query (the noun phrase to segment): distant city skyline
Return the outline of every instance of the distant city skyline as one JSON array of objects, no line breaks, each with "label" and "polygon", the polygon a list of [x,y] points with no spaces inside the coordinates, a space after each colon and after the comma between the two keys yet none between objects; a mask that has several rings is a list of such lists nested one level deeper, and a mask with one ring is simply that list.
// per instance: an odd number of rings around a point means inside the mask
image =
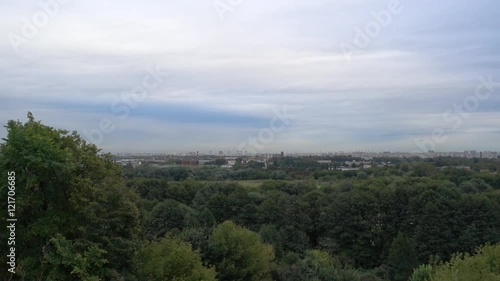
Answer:
[{"label": "distant city skyline", "polygon": [[288,151],[249,153],[245,151],[226,151],[222,150],[216,151],[181,151],[175,152],[171,151],[157,152],[117,152],[113,154],[121,156],[128,155],[133,155],[137,156],[144,155],[150,156],[159,155],[182,156],[189,156],[193,157],[202,156],[234,156],[267,155],[298,156],[304,156],[309,155],[313,156],[356,155],[386,155],[390,156],[407,155],[423,155],[436,157],[443,156],[459,157],[466,156],[471,158],[484,156],[488,156],[488,158],[496,158],[500,155],[500,151],[486,151],[476,150],[454,151],[413,151],[409,152],[401,151],[363,151],[359,150],[351,151],[320,151],[316,152],[300,151]]},{"label": "distant city skyline", "polygon": [[[46,125],[78,132],[89,141],[108,152],[134,152],[245,150],[255,152],[364,150],[387,151],[427,151],[500,150],[500,20],[498,13],[500,2],[491,0],[467,1],[352,0],[244,1],[228,10],[221,10],[216,1],[95,1],[43,1],[8,1],[2,4],[0,30],[0,126],[11,119],[25,121],[28,110]],[[6,136],[6,130],[1,129],[0,138]]]}]

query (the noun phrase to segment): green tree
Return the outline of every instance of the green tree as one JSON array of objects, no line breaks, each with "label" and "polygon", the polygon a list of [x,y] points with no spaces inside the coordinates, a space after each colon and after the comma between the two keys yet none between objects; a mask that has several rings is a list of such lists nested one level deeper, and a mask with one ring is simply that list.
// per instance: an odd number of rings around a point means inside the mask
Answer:
[{"label": "green tree", "polygon": [[184,227],[193,226],[197,223],[196,213],[194,210],[187,206],[174,200],[167,200],[157,204],[152,210],[150,216],[146,222],[145,231],[148,239],[163,237],[167,232],[175,229],[181,231]]},{"label": "green tree", "polygon": [[210,228],[216,225],[216,219],[208,208],[205,208],[199,215],[199,219],[201,226]]},{"label": "green tree", "polygon": [[[15,251],[19,253],[17,275],[26,280],[46,280],[51,276],[57,276],[59,280],[71,280],[75,277],[109,279],[113,276],[123,278],[132,269],[131,260],[138,246],[139,220],[139,212],[135,203],[137,199],[135,194],[125,187],[122,177],[122,168],[114,163],[109,155],[99,154],[99,149],[94,145],[86,143],[77,133],[60,130],[44,125],[29,113],[27,122],[7,121],[7,137],[0,146],[0,172],[2,179],[0,186],[0,194],[7,194],[7,180],[3,178],[11,171],[15,172],[16,192],[16,215],[19,219],[16,225],[17,242]],[[6,210],[5,199],[1,203],[2,210]],[[4,242],[4,233],[2,230],[0,239]],[[2,267],[6,265],[2,257]],[[2,220],[6,215],[2,212]]]},{"label": "green tree", "polygon": [[368,177],[367,173],[363,171],[362,171],[358,173],[357,176],[358,179],[363,180],[367,179]]},{"label": "green tree", "polygon": [[459,254],[454,256],[450,262],[446,263],[442,266],[438,267],[433,275],[433,280],[436,281],[452,280],[461,281],[489,281],[500,280],[500,245],[493,246],[488,245],[481,248],[479,248],[473,256],[466,254]]},{"label": "green tree", "polygon": [[418,264],[418,261],[414,245],[410,238],[400,232],[397,237],[393,241],[390,248],[389,252],[388,261],[389,273],[393,281],[406,281],[412,273],[414,269]]},{"label": "green tree", "polygon": [[190,244],[195,250],[199,251],[202,256],[202,261],[207,261],[209,252],[209,237],[211,233],[212,228],[202,227],[196,228],[186,228],[176,236],[178,238]]},{"label": "green tree", "polygon": [[346,280],[342,278],[341,265],[339,261],[333,258],[326,252],[318,250],[308,250],[304,258],[301,263],[301,267],[307,280],[329,281],[340,280]]},{"label": "green tree", "polygon": [[[464,254],[455,254],[449,262],[442,264],[432,266],[421,267],[415,270],[410,280],[413,281],[446,281],[450,280],[457,281],[496,281],[500,280],[500,244],[495,245],[488,245],[478,248],[474,255]],[[430,269],[432,272],[432,277],[428,277]]]},{"label": "green tree", "polygon": [[296,281],[341,281],[380,280],[369,273],[361,274],[353,270],[345,268],[339,260],[329,255],[327,252],[319,250],[308,250],[305,254],[304,258],[300,259],[299,256],[293,253],[288,253],[283,260],[283,262],[278,266],[276,274],[279,280],[287,281],[291,280]]},{"label": "green tree", "polygon": [[383,241],[382,233],[383,234],[380,216],[378,200],[371,191],[365,191],[354,189],[349,191],[340,193],[332,193],[328,198],[329,204],[322,209],[321,216],[321,226],[324,230],[325,234],[320,241],[320,246],[327,250],[332,254],[336,256],[346,254],[349,258],[353,259],[356,265],[366,268],[372,268],[381,264],[380,257],[380,245]]},{"label": "green tree", "polygon": [[432,273],[433,272],[432,267],[431,265],[422,265],[420,266],[414,270],[409,280],[410,281],[431,281]]},{"label": "green tree", "polygon": [[258,213],[257,215],[260,222],[264,224],[273,224],[279,229],[283,243],[283,251],[287,251],[304,252],[309,247],[310,243],[306,231],[309,224],[309,219],[305,211],[305,206],[304,202],[298,200],[297,196],[292,196],[280,191],[272,191],[267,194],[267,198],[258,206]]},{"label": "green tree", "polygon": [[215,160],[215,164],[218,166],[221,166],[227,164],[227,160],[223,158],[218,158]]},{"label": "green tree", "polygon": [[321,211],[323,207],[327,204],[324,199],[325,195],[321,192],[315,190],[304,195],[301,199],[304,205],[304,211],[308,217],[307,224],[307,233],[309,237],[312,247],[317,247],[319,243],[319,237],[323,234],[323,230],[321,224]]},{"label": "green tree", "polygon": [[455,237],[452,236],[452,229],[456,225],[450,225],[449,221],[451,221],[456,214],[450,214],[450,216],[446,216],[444,212],[449,212],[448,210],[438,207],[442,203],[435,198],[439,196],[436,192],[427,193],[429,197],[423,197],[422,202],[425,202],[421,209],[415,209],[415,213],[419,212],[417,219],[417,225],[415,229],[414,237],[419,258],[420,261],[426,261],[432,255],[437,255],[442,258],[449,258],[449,255],[455,251],[451,244],[455,242]]},{"label": "green tree", "polygon": [[60,235],[57,235],[51,239],[51,245],[54,246],[55,250],[48,253],[46,258],[46,262],[51,265],[46,277],[47,280],[62,280],[68,278],[64,269],[69,267],[71,270],[71,274],[79,279],[88,281],[95,280],[100,280],[99,276],[103,276],[103,265],[107,263],[107,261],[104,257],[106,252],[98,247],[98,245],[84,245],[70,241]]},{"label": "green tree", "polygon": [[211,255],[211,262],[216,265],[219,281],[256,281],[271,280],[270,273],[274,258],[274,251],[272,246],[263,243],[258,234],[242,227],[236,225],[230,221],[226,221],[215,228],[209,240]]},{"label": "green tree", "polygon": [[215,281],[216,273],[214,269],[205,267],[202,262],[199,252],[192,250],[191,245],[178,239],[167,237],[157,241],[150,242],[141,249],[136,257],[137,261],[137,271],[139,272],[141,280],[160,281],[166,280],[185,281]]},{"label": "green tree", "polygon": [[269,225],[266,224],[262,225],[259,231],[259,235],[261,236],[263,242],[272,245],[275,251],[275,254],[277,258],[282,258],[284,254],[283,247],[283,240],[282,235],[278,228],[274,225]]}]

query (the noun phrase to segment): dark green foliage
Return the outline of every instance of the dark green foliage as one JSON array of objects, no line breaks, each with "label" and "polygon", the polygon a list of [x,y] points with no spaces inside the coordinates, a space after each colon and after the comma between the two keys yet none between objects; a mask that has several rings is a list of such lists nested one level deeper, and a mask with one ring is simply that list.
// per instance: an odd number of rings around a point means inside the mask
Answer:
[{"label": "dark green foliage", "polygon": [[219,158],[215,160],[215,163],[217,166],[221,166],[227,164],[227,161],[223,158]]},{"label": "dark green foliage", "polygon": [[271,224],[269,225],[262,225],[260,229],[259,234],[261,237],[263,242],[272,245],[275,251],[276,257],[280,259],[284,256],[285,251],[283,249],[283,245],[285,242],[281,232],[280,231],[276,226],[276,225]]},{"label": "dark green foliage", "polygon": [[201,226],[210,228],[216,225],[216,219],[208,208],[206,208],[200,213],[199,217],[199,221]]},{"label": "dark green foliage", "polygon": [[309,219],[304,211],[305,211],[303,202],[299,201],[296,196],[291,196],[282,192],[273,192],[269,194],[267,199],[258,206],[258,218],[261,223],[269,224],[273,224],[277,226],[283,241],[282,245],[284,251],[304,252],[309,247],[310,242],[306,232]]},{"label": "dark green foliage", "polygon": [[[208,182],[201,185],[194,196],[190,206],[197,210],[198,223],[203,228],[191,228],[181,232],[182,237],[200,249],[205,262],[213,260],[209,246],[204,242],[214,219],[219,223],[225,220],[232,220],[260,234],[264,242],[273,246],[279,266],[273,270],[272,279],[277,280],[320,280],[324,277],[306,277],[303,260],[310,249],[319,249],[335,257],[342,264],[371,271],[357,271],[345,269],[343,273],[352,274],[352,280],[405,280],[413,268],[428,260],[431,255],[447,261],[455,251],[471,251],[481,243],[499,241],[500,225],[500,195],[485,180],[476,178],[470,173],[451,173],[446,169],[433,169],[433,162],[415,166],[411,162],[400,169],[408,169],[406,173],[397,168],[369,169],[358,178],[358,172],[323,171],[330,180],[315,182],[306,180],[290,181],[267,181],[257,188],[246,188],[232,182]],[[461,188],[454,182],[472,185],[474,192],[469,188]],[[286,261],[295,255],[294,261]],[[419,159],[411,159],[418,163]]]},{"label": "dark green foliage", "polygon": [[195,210],[183,204],[173,200],[166,200],[166,201],[159,203],[153,208],[149,217],[145,223],[145,232],[147,237],[151,239],[164,236],[167,232],[172,230],[181,231],[183,228],[188,227],[196,226],[198,223]]},{"label": "dark green foliage", "polygon": [[160,281],[166,280],[187,281],[215,281],[216,274],[214,269],[203,266],[199,253],[192,250],[189,244],[174,238],[168,237],[156,242],[151,242],[146,244],[137,255],[137,269],[141,280]]},{"label": "dark green foliage", "polygon": [[48,252],[46,258],[46,262],[48,266],[48,270],[45,275],[48,280],[61,280],[66,279],[70,276],[74,276],[82,280],[100,280],[100,277],[105,276],[104,265],[109,262],[104,258],[106,251],[99,248],[98,244],[90,245],[84,245],[87,243],[73,242],[68,240],[60,235],[56,235],[50,242],[55,249],[55,251]]},{"label": "dark green foliage", "polygon": [[367,179],[368,177],[367,173],[362,171],[363,172],[360,172],[357,174],[357,178],[361,180]]},{"label": "dark green foliage", "polygon": [[346,254],[354,259],[355,263],[365,268],[369,268],[379,265],[372,257],[380,255],[380,250],[384,237],[381,222],[381,216],[376,198],[372,192],[356,190],[349,192],[331,194],[328,199],[329,203],[323,210],[321,221],[326,233],[320,244],[327,249],[334,255]]},{"label": "dark green foliage", "polygon": [[418,260],[413,242],[412,240],[405,235],[400,232],[397,237],[393,241],[389,251],[388,262],[387,262],[391,279],[395,281],[404,281],[408,280],[414,269],[418,264]]},{"label": "dark green foliage", "polygon": [[281,280],[286,281],[290,280],[305,281],[313,280],[316,281],[368,281],[366,280],[382,281],[369,273],[360,273],[348,268],[341,263],[339,259],[331,256],[326,251],[314,250],[308,250],[303,258],[301,258],[297,255],[293,254],[289,254],[285,256],[282,263],[278,267],[275,273],[275,280]]},{"label": "dark green foliage", "polygon": [[[466,278],[498,278],[480,274],[496,270],[495,249],[487,247],[473,259],[467,255],[453,256],[457,252],[470,253],[480,245],[500,242],[500,175],[494,172],[500,168],[499,159],[415,158],[380,158],[368,169],[344,172],[330,169],[344,165],[344,161],[359,160],[349,156],[315,157],[276,157],[266,160],[266,164],[239,157],[233,169],[206,166],[190,167],[175,165],[186,159],[167,159],[169,167],[125,166],[127,185],[125,185],[121,167],[114,164],[110,155],[101,155],[95,146],[87,144],[77,134],[44,126],[30,115],[27,123],[11,121],[7,124],[8,134],[0,148],[1,193],[6,195],[6,171],[16,171],[16,214],[23,218],[16,226],[19,244],[16,249],[19,254],[18,277],[27,280],[213,280],[216,273],[219,280],[307,280],[406,281],[415,267],[411,281],[422,281],[441,272],[447,281],[450,272],[437,261],[451,261],[447,266],[466,272]],[[2,255],[0,269],[6,273],[6,259]],[[6,241],[6,232],[0,232],[0,240]],[[431,266],[417,267],[431,259]],[[260,184],[248,179],[267,179]],[[1,200],[0,207],[6,209],[6,200]],[[141,233],[144,240],[143,247],[139,249]],[[453,166],[471,166],[471,170]],[[0,219],[6,220],[4,211]]]},{"label": "dark green foliage", "polygon": [[273,248],[269,245],[262,243],[260,236],[256,233],[236,225],[230,221],[226,221],[215,228],[209,239],[210,257],[211,263],[215,264],[218,274],[219,281],[260,281],[271,280],[271,269],[275,258]]},{"label": "dark green foliage", "polygon": [[432,275],[432,266],[428,265],[422,265],[420,266],[414,270],[409,280],[410,281],[431,281]]},{"label": "dark green foliage", "polygon": [[134,178],[129,181],[128,185],[136,190],[141,197],[145,199],[163,201],[167,199],[175,200],[182,203],[187,204],[191,203],[197,191],[201,186],[201,184],[195,181],[191,180],[180,182],[172,182],[164,179],[148,178]]},{"label": "dark green foliage", "polygon": [[[14,171],[16,175],[16,217],[21,218],[16,224],[18,263],[17,275],[27,280],[71,280],[75,278],[86,280],[106,279],[110,276],[124,278],[130,274],[132,258],[138,247],[139,221],[139,212],[135,203],[137,199],[134,193],[126,188],[121,176],[121,168],[113,163],[109,155],[99,155],[99,150],[93,145],[88,144],[75,132],[71,133],[46,126],[28,114],[28,122],[9,121],[7,125],[7,136],[0,148],[0,173],[7,176],[7,171]],[[1,194],[7,194],[7,180],[2,176],[0,187]],[[2,272],[6,272],[4,258],[2,254]],[[2,200],[1,209],[6,211],[6,200]],[[7,241],[1,232],[0,237],[2,241]],[[6,219],[3,211],[2,220]]]},{"label": "dark green foliage", "polygon": [[208,261],[209,257],[209,237],[213,229],[214,228],[199,227],[197,228],[187,228],[185,229],[177,235],[178,238],[192,245],[193,249],[200,251],[201,254],[204,261]]},{"label": "dark green foliage", "polygon": [[415,270],[409,281],[446,281],[450,280],[459,281],[495,281],[500,280],[500,244],[495,245],[488,245],[478,248],[473,255],[469,254],[455,254],[449,262],[431,265],[422,266]]}]

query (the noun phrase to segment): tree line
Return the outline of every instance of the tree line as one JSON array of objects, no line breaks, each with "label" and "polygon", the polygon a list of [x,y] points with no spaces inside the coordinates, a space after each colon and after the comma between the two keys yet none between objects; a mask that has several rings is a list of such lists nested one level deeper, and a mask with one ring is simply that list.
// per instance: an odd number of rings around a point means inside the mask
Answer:
[{"label": "tree line", "polygon": [[[0,185],[2,198],[7,195],[7,173],[15,170],[17,184],[17,266],[15,275],[7,274],[6,256],[2,255],[0,269],[4,280],[279,280],[439,281],[453,276],[459,280],[499,280],[500,247],[494,245],[500,242],[500,191],[499,176],[495,174],[440,167],[426,160],[410,165],[403,162],[396,166],[349,172],[311,170],[309,174],[298,173],[295,179],[272,179],[255,186],[242,185],[238,182],[223,180],[198,180],[186,169],[187,177],[172,178],[171,173],[161,174],[162,170],[150,167],[126,171],[114,163],[111,155],[101,153],[96,146],[88,143],[75,133],[46,126],[29,114],[27,122],[9,121],[6,126],[8,135],[0,146],[0,171],[5,178]],[[7,241],[7,233],[0,232],[0,241]],[[1,210],[7,210],[6,200],[1,199]],[[3,252],[7,252],[7,243],[2,243]],[[6,221],[6,212],[2,212],[2,221]]]}]

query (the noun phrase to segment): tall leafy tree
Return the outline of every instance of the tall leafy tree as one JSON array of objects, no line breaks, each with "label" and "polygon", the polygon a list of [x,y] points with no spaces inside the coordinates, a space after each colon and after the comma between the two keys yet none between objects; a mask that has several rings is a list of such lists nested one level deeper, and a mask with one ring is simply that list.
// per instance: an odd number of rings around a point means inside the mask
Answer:
[{"label": "tall leafy tree", "polygon": [[169,231],[176,229],[176,231],[182,230],[185,227],[192,226],[188,224],[194,224],[196,214],[194,210],[187,206],[174,200],[169,200],[159,203],[153,208],[149,217],[145,223],[145,232],[148,239],[162,237]]},{"label": "tall leafy tree", "polygon": [[271,280],[271,270],[274,259],[274,251],[272,246],[263,243],[259,235],[254,232],[239,226],[230,221],[226,221],[215,228],[209,240],[211,256],[211,262],[216,265],[219,281],[258,281]]},{"label": "tall leafy tree", "polygon": [[140,250],[137,256],[137,262],[139,275],[142,280],[155,281],[171,280],[180,281],[215,281],[216,273],[213,267],[205,267],[202,262],[199,252],[192,250],[191,245],[178,239],[168,237],[157,241],[150,242]]},{"label": "tall leafy tree", "polygon": [[418,261],[416,253],[415,248],[411,239],[405,235],[400,232],[397,237],[393,241],[391,247],[389,251],[388,263],[389,271],[392,280],[397,281],[406,281],[412,273],[414,269],[418,264]]},{"label": "tall leafy tree", "polygon": [[123,278],[130,271],[132,257],[138,246],[139,220],[139,212],[135,203],[136,195],[126,188],[121,175],[121,168],[112,162],[110,156],[100,154],[96,146],[85,142],[77,133],[60,130],[44,125],[29,113],[27,123],[11,120],[6,125],[7,135],[0,147],[0,172],[2,179],[0,186],[0,194],[7,194],[7,180],[2,180],[10,170],[16,172],[16,217],[19,218],[16,225],[18,262],[17,275],[27,280],[47,280],[54,276],[61,280],[72,280],[76,278],[92,280],[100,279]]},{"label": "tall leafy tree", "polygon": [[421,267],[415,270],[410,280],[413,281],[446,281],[450,280],[463,281],[495,281],[500,280],[500,244],[495,245],[486,245],[477,249],[473,255],[467,254],[455,254],[451,260],[445,263],[436,265]]},{"label": "tall leafy tree", "polygon": [[258,217],[260,222],[264,224],[273,224],[278,227],[282,238],[283,238],[283,250],[288,251],[303,252],[309,247],[310,243],[306,231],[309,224],[309,219],[304,210],[305,208],[303,202],[298,200],[297,196],[292,196],[280,191],[272,191],[267,194],[267,198],[258,206]]}]

